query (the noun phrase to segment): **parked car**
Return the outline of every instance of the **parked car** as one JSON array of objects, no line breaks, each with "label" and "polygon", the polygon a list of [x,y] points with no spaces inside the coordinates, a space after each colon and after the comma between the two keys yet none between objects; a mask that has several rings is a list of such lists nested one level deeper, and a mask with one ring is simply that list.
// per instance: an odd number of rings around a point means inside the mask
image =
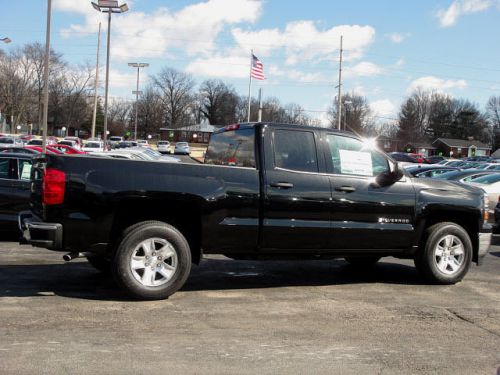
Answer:
[{"label": "parked car", "polygon": [[189,144],[186,142],[178,142],[175,144],[174,153],[177,154],[182,154],[189,155],[191,152]]},{"label": "parked car", "polygon": [[59,145],[66,145],[74,148],[78,148],[79,147],[77,142],[74,140],[73,140],[64,139],[56,143]]},{"label": "parked car", "polygon": [[[47,149],[54,150],[56,150],[63,154],[85,154],[85,152],[81,150],[71,146],[61,143],[54,145],[49,145],[48,144]],[[61,141],[64,142],[66,141]]]},{"label": "parked car", "polygon": [[146,140],[137,140],[136,142],[138,147],[144,147],[149,148],[150,146],[148,141]]},{"label": "parked car", "polygon": [[8,148],[0,148],[0,152],[6,152],[20,154],[25,154],[32,155],[41,153],[39,151],[24,147],[10,147]]},{"label": "parked car", "polygon": [[494,171],[487,171],[475,169],[470,169],[466,170],[456,170],[450,171],[433,177],[440,180],[456,181],[461,182],[467,182],[475,178],[480,176],[489,175],[493,173],[498,173]]},{"label": "parked car", "polygon": [[118,143],[112,148],[119,149],[128,148],[132,147],[136,147],[138,146],[137,142],[133,141],[123,141]]},{"label": "parked car", "polygon": [[500,173],[489,174],[491,175],[480,176],[464,183],[479,187],[487,193],[489,200],[489,206],[488,204],[490,214],[493,214],[498,201],[499,201],[500,189]]},{"label": "parked car", "polygon": [[19,215],[24,242],[57,251],[67,252],[66,261],[84,255],[95,268],[112,271],[119,285],[138,299],[165,299],[183,286],[190,273],[192,262],[197,263],[203,254],[222,254],[235,259],[314,259],[343,257],[354,266],[375,264],[383,255],[414,260],[417,268],[430,283],[453,284],[463,279],[473,261],[479,264],[489,250],[492,235],[491,226],[485,220],[485,202],[483,190],[466,185],[430,179],[414,179],[400,169],[399,164],[350,133],[306,126],[259,123],[232,125],[214,132],[207,149],[204,163],[168,163],[116,160],[105,158],[79,158],[62,155],[42,155],[34,165],[30,211]]},{"label": "parked car", "polygon": [[434,177],[444,173],[452,171],[457,170],[457,168],[444,166],[428,165],[424,165],[420,166],[412,166],[405,168],[408,173],[415,177]]},{"label": "parked car", "polygon": [[119,136],[111,136],[109,137],[108,138],[109,145],[111,148],[115,148],[118,144],[124,140],[123,137]]},{"label": "parked car", "polygon": [[443,156],[435,155],[434,156],[430,156],[425,158],[427,162],[427,163],[432,164],[436,164],[445,160],[446,160]]},{"label": "parked car", "polygon": [[399,162],[412,163],[418,163],[417,159],[416,159],[408,154],[407,153],[399,152],[392,152],[388,154],[391,157],[395,160]]},{"label": "parked car", "polygon": [[19,138],[10,136],[0,137],[0,148],[18,147],[22,147],[24,145],[22,140]]},{"label": "parked car", "polygon": [[[43,148],[40,146],[25,146],[24,148],[29,150],[33,150],[39,153],[43,153]],[[61,152],[57,150],[48,148],[47,147],[46,152],[49,154],[61,154]]]},{"label": "parked car", "polygon": [[170,142],[168,141],[158,141],[157,146],[157,150],[159,151],[157,152],[170,154],[171,153],[170,146]]},{"label": "parked car", "polygon": [[104,150],[104,145],[102,141],[88,141],[84,144],[83,149],[83,151],[88,152],[103,152]]},{"label": "parked car", "polygon": [[18,236],[18,225],[17,220],[19,212],[29,209],[29,200],[31,192],[30,188],[31,184],[30,175],[32,163],[31,158],[33,156],[25,153],[8,153],[0,152],[0,239],[9,239],[13,236]]},{"label": "parked car", "polygon": [[68,145],[72,147],[77,149],[81,149],[83,141],[78,137],[72,136],[68,136],[70,137],[65,137],[62,141],[57,143],[64,144],[66,144],[67,143],[61,143],[61,142],[66,141],[72,141],[76,144],[74,145],[67,144]]},{"label": "parked car", "polygon": [[415,159],[416,159],[418,163],[427,163],[426,158],[423,154],[413,153],[409,153],[409,157],[410,156]]}]

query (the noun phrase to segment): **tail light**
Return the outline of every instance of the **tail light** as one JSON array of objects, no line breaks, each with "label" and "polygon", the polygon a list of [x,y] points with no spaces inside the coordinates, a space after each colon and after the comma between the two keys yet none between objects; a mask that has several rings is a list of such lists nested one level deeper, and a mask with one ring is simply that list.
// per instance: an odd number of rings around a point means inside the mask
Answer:
[{"label": "tail light", "polygon": [[[484,205],[483,218],[486,223],[489,219],[489,198],[487,194],[484,194]],[[499,196],[499,200],[500,202],[500,198]]]},{"label": "tail light", "polygon": [[231,131],[238,130],[240,128],[240,124],[230,124],[232,125],[228,125],[224,127],[224,131]]},{"label": "tail light", "polygon": [[62,204],[64,200],[65,191],[66,177],[64,172],[56,169],[51,168],[47,168],[44,173],[43,186],[43,204],[48,205],[55,205]]}]

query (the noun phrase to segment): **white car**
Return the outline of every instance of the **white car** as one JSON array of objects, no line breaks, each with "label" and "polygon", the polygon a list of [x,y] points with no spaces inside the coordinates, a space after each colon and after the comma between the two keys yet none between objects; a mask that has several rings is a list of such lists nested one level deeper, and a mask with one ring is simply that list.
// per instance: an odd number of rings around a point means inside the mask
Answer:
[{"label": "white car", "polygon": [[190,152],[190,147],[188,143],[186,142],[177,142],[175,145],[174,153],[177,154],[182,154],[189,155],[191,151]]},{"label": "white car", "polygon": [[147,140],[136,140],[138,146],[141,147],[145,147],[150,148],[150,146]]},{"label": "white car", "polygon": [[168,141],[158,141],[157,146],[157,150],[161,153],[165,153],[169,154],[171,153],[170,146],[170,142]]},{"label": "white car", "polygon": [[23,142],[20,138],[12,137],[1,137],[0,140],[0,148],[20,147],[23,147]]},{"label": "white car", "polygon": [[489,204],[488,209],[492,215],[499,200],[500,190],[500,173],[491,174],[480,176],[469,181],[464,181],[464,183],[478,187],[485,191],[488,196],[489,200]]},{"label": "white car", "polygon": [[86,152],[103,152],[104,150],[104,145],[102,141],[87,141],[84,145],[82,150]]},{"label": "white car", "polygon": [[109,144],[109,145],[111,148],[115,148],[118,144],[124,140],[123,137],[119,136],[111,136],[108,138]]}]

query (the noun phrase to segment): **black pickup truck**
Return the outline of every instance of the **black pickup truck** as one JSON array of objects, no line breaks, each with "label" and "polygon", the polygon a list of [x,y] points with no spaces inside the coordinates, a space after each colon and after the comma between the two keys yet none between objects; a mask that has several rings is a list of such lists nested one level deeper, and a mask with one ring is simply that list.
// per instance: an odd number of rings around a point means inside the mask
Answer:
[{"label": "black pickup truck", "polygon": [[230,125],[214,133],[206,152],[204,164],[168,163],[111,159],[74,155],[45,155],[35,162],[32,171],[31,211],[20,213],[19,221],[24,243],[67,253],[65,260],[84,255],[98,269],[111,270],[119,284],[138,299],[164,299],[182,287],[190,272],[191,264],[199,262],[203,254],[222,254],[233,259],[321,259],[344,258],[354,266],[369,266],[385,256],[414,259],[417,268],[430,283],[454,284],[464,277],[472,262],[479,263],[488,251],[491,240],[491,227],[487,222],[487,201],[482,190],[445,181],[414,179],[403,171],[394,160],[372,147],[370,143],[351,134],[330,129],[274,124],[259,123]]}]

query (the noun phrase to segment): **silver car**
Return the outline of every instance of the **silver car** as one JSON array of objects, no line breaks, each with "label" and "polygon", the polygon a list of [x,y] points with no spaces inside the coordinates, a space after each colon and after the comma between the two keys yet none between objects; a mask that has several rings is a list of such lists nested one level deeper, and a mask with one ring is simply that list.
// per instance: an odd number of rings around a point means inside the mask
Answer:
[{"label": "silver car", "polygon": [[170,149],[170,142],[168,141],[158,141],[157,146],[157,150],[161,153],[165,153],[169,154],[171,152]]},{"label": "silver car", "polygon": [[8,137],[1,137],[0,140],[0,148],[20,147],[23,147],[23,141],[19,138],[14,137],[10,137],[6,136]]},{"label": "silver car", "polygon": [[190,153],[190,147],[188,143],[186,142],[177,142],[175,145],[174,153],[177,154],[184,154],[189,155]]}]

